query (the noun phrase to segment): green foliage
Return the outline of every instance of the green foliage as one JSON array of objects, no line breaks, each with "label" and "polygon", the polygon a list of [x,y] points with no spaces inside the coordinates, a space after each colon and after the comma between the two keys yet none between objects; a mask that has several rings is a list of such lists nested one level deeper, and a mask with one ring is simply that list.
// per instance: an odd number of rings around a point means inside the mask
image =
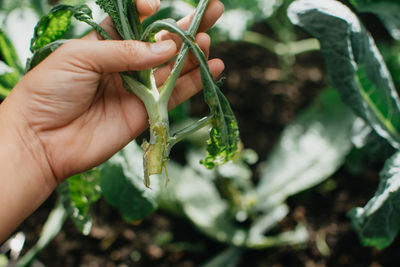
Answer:
[{"label": "green foliage", "polygon": [[282,202],[289,196],[295,194],[313,186],[323,181],[335,172],[343,163],[352,146],[351,140],[352,132],[352,128],[355,117],[351,111],[344,105],[335,91],[330,89],[323,92],[315,102],[312,107],[301,113],[290,125],[286,127],[279,141],[269,157],[268,164],[261,170],[259,186],[257,190],[260,200],[260,209],[267,210]]},{"label": "green foliage", "polygon": [[92,219],[89,213],[90,206],[100,198],[101,194],[99,182],[99,171],[95,169],[88,172],[78,175],[73,176],[59,186],[57,190],[59,194],[64,207],[67,211],[69,216],[73,221],[78,230],[83,234],[87,236],[90,232],[92,227]]},{"label": "green foliage", "polygon": [[126,147],[115,155],[100,167],[100,185],[102,193],[106,200],[113,206],[119,209],[127,221],[134,221],[142,219],[156,210],[157,206],[156,198],[158,190],[154,184],[152,190],[148,190],[143,183],[143,166],[141,157],[142,151],[140,147],[134,141]]},{"label": "green foliage", "polygon": [[61,38],[67,31],[69,26],[71,23],[71,19],[73,15],[73,7],[66,5],[60,5],[53,8],[48,15],[42,17],[36,26],[34,31],[34,35],[31,42],[31,51],[34,52],[46,45]]},{"label": "green foliage", "polygon": [[380,175],[380,183],[377,191],[372,199],[366,204],[364,208],[355,208],[348,214],[351,218],[353,227],[358,233],[364,245],[369,246],[374,246],[381,249],[391,244],[397,235],[400,228],[400,174],[399,170],[400,164],[400,154],[398,152],[389,159],[388,159]]},{"label": "green foliage", "polygon": [[14,47],[9,39],[4,32],[0,30],[0,99],[5,98],[16,84],[22,75],[23,71],[22,67],[19,64],[19,59]]},{"label": "green foliage", "polygon": [[391,76],[373,40],[356,16],[345,6],[333,0],[318,2],[304,0],[295,2],[289,9],[289,16],[293,23],[303,27],[320,41],[322,52],[327,66],[330,83],[340,92],[342,99],[380,135],[385,138],[395,147],[400,147],[400,100],[392,82]]},{"label": "green foliage", "polygon": [[[212,128],[210,131],[210,137],[207,148],[207,155],[203,162],[204,165],[209,169],[211,169],[218,165],[224,164],[233,159],[238,148],[239,138],[239,132],[237,123],[235,117],[227,100],[221,92],[214,81],[208,76],[204,75],[202,70],[202,74],[203,83],[208,85],[204,89],[204,95],[206,102],[209,106],[213,115],[212,124]],[[207,75],[209,75],[208,71]]]},{"label": "green foliage", "polygon": [[211,169],[216,166],[224,164],[233,159],[238,148],[239,136],[239,132],[236,120],[228,101],[219,89],[217,84],[214,80],[209,70],[206,57],[196,43],[176,24],[174,20],[167,19],[165,20],[156,21],[147,28],[143,35],[143,40],[149,40],[154,32],[161,29],[166,29],[179,35],[187,46],[191,48],[192,51],[195,55],[200,65],[200,69],[205,101],[210,108],[212,129],[210,131],[210,138],[208,142],[207,155],[203,163],[207,168]]},{"label": "green foliage", "polygon": [[[71,23],[72,17],[74,17],[78,20],[86,23],[101,34],[102,37],[106,39],[111,39],[103,29],[98,24],[93,21],[91,9],[86,5],[73,6],[62,4],[52,8],[47,15],[42,17],[35,27],[34,35],[31,41],[31,51],[36,52],[48,45],[50,45],[51,49],[47,50],[49,54],[59,46],[51,45],[52,43],[61,39],[65,35],[69,28]],[[41,55],[40,58],[45,59]]]},{"label": "green foliage", "polygon": [[[362,126],[352,139],[361,146],[368,146],[369,151],[378,148],[379,154],[384,154],[385,141],[389,142],[397,151],[392,157],[387,160],[381,173],[379,187],[374,197],[368,202],[364,208],[355,208],[349,214],[354,228],[360,237],[364,245],[382,248],[387,246],[393,241],[399,230],[400,214],[397,208],[399,201],[399,159],[400,101],[399,97],[384,61],[372,38],[354,13],[337,1],[330,0],[322,1],[300,0],[293,3],[289,10],[289,16],[294,23],[303,27],[313,35],[318,38],[321,44],[321,49],[326,63],[330,82],[340,93],[344,102],[348,104],[360,117],[383,138],[377,139],[375,135],[370,133],[369,127]],[[398,39],[399,21],[398,16],[399,4],[395,1],[351,1],[359,12],[372,12],[378,15],[388,29],[394,39]],[[396,75],[399,70],[396,49],[386,47],[384,51],[385,59],[387,59],[391,70]],[[394,81],[398,83],[396,76]]]},{"label": "green foliage", "polygon": [[134,1],[128,0],[97,0],[96,2],[112,19],[116,28],[120,34],[123,39],[128,40],[136,40],[140,39],[142,32],[141,26]]},{"label": "green foliage", "polygon": [[362,12],[367,12],[372,13],[379,17],[382,22],[388,31],[395,40],[400,40],[400,5],[399,1],[393,0],[370,1],[364,0],[365,1],[359,0],[351,0],[350,2],[356,7],[357,11]]}]

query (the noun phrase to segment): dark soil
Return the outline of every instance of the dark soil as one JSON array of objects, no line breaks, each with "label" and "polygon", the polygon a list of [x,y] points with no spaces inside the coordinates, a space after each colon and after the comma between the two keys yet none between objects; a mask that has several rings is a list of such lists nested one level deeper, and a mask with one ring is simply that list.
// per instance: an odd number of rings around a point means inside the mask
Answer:
[{"label": "dark soil", "polygon": [[[244,146],[253,149],[260,155],[260,161],[265,159],[285,126],[303,109],[313,101],[318,93],[326,84],[323,62],[319,53],[314,53],[298,56],[289,69],[282,69],[282,64],[277,57],[262,48],[242,43],[222,43],[213,49],[213,55],[222,58],[226,64],[225,81],[222,90],[227,96],[237,117]],[[364,205],[377,188],[380,163],[365,167],[358,175],[352,175],[344,168],[340,170],[324,184],[288,199],[291,212],[275,231],[291,229],[299,221],[306,222],[311,239],[304,247],[286,247],[246,252],[239,266],[310,266],[397,266],[400,261],[400,241],[396,240],[392,246],[382,251],[363,247],[351,228],[346,214],[352,207]],[[101,200],[93,208],[95,223],[91,234],[87,238],[78,233],[71,221],[67,221],[62,231],[45,251],[41,252],[38,259],[47,266],[183,266],[188,267],[201,265],[225,247],[205,237],[186,221],[163,213],[156,213],[144,220],[133,225],[125,223],[118,212]],[[55,201],[54,195],[19,227],[27,236],[26,248],[31,248],[36,241],[42,226]],[[202,94],[192,98],[192,114],[206,114],[206,107],[202,105]],[[257,178],[258,165],[254,169]]]}]

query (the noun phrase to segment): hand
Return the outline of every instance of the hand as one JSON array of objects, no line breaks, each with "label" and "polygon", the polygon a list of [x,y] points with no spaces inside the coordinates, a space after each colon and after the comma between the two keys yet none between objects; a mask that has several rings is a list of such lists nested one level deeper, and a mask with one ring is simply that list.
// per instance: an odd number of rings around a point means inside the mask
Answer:
[{"label": "hand", "polygon": [[[4,231],[13,227],[41,203],[60,182],[72,175],[89,169],[102,163],[130,142],[147,127],[147,113],[141,101],[134,95],[128,93],[123,87],[118,72],[138,70],[159,66],[172,58],[176,54],[181,43],[173,34],[162,32],[157,36],[158,42],[152,44],[135,41],[102,41],[96,33],[92,32],[80,40],[71,40],[63,45],[36,67],[25,75],[0,106],[0,162],[6,161],[10,163],[0,171],[0,180],[4,190],[12,190],[5,194],[0,193],[0,214],[9,213],[8,197],[16,199],[8,225],[0,224],[0,242]],[[171,108],[194,94],[202,88],[198,66],[193,56],[189,56],[170,101]],[[217,0],[211,0],[199,30],[204,31],[213,25],[223,12],[223,4]],[[142,18],[155,12],[159,5],[159,0],[137,0],[137,5]],[[195,39],[207,56],[210,40],[206,33],[199,33]],[[209,61],[211,73],[217,77],[224,68],[222,61],[216,59]],[[168,64],[155,72],[159,86],[167,77],[172,65]],[[109,18],[101,24],[112,37],[119,38]],[[187,28],[191,19],[189,15],[178,23],[183,28]]]}]

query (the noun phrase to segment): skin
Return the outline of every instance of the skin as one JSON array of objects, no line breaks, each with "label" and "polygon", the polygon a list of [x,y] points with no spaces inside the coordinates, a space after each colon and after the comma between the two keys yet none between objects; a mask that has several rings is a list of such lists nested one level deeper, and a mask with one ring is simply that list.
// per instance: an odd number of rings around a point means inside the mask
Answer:
[{"label": "skin", "polygon": [[[0,160],[2,164],[0,171],[0,243],[53,192],[57,185],[72,175],[88,170],[104,162],[138,136],[148,125],[148,118],[143,103],[134,95],[130,94],[123,88],[118,72],[139,70],[158,66],[170,60],[179,50],[182,42],[172,34],[162,31],[156,36],[157,42],[153,44],[136,41],[103,41],[94,31],[79,40],[70,40],[23,77],[0,107]],[[189,55],[170,101],[170,109],[192,96],[202,88],[198,64],[193,55]],[[196,40],[207,56],[211,40],[204,32],[213,25],[223,12],[223,4],[217,0],[211,0],[200,27]],[[156,12],[160,4],[159,0],[135,0],[142,19]],[[169,75],[172,62],[157,70],[156,75],[157,84],[161,85]],[[210,71],[216,77],[223,71],[224,65],[220,59],[209,60]],[[108,17],[101,25],[114,39],[119,39],[111,21]],[[179,21],[180,26],[186,30],[190,22],[191,14]]]}]

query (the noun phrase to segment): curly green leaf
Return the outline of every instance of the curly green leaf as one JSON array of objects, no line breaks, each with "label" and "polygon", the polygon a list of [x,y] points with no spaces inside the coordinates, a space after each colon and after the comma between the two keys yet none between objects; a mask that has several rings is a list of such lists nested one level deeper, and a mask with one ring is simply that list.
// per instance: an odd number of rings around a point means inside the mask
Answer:
[{"label": "curly green leaf", "polygon": [[41,18],[34,30],[34,35],[31,41],[31,51],[34,52],[46,45],[61,38],[67,31],[71,23],[71,19],[73,15],[74,6],[66,5],[57,5],[50,10],[49,14]]}]

